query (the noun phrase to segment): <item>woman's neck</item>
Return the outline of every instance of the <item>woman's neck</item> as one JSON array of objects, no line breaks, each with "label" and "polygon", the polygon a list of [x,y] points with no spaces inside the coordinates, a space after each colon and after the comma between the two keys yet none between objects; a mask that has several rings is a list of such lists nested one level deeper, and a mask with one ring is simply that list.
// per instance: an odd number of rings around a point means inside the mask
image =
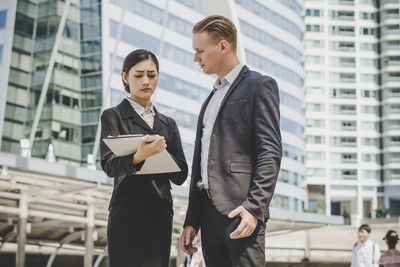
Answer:
[{"label": "woman's neck", "polygon": [[142,106],[143,107],[149,107],[151,106],[151,102],[149,98],[148,100],[146,99],[142,99],[130,96],[130,99],[135,102]]}]

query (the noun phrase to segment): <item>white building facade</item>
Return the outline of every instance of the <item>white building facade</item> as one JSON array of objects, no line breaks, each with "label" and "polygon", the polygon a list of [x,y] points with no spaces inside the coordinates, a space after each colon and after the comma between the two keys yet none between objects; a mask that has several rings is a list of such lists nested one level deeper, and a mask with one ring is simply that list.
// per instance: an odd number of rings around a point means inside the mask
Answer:
[{"label": "white building facade", "polygon": [[[380,13],[384,12],[380,3],[372,0],[318,0],[305,2],[305,21],[306,25],[305,42],[305,67],[306,75],[304,88],[306,97],[305,105],[306,127],[306,172],[309,201],[308,209],[326,213],[326,215],[341,215],[353,219],[353,223],[357,224],[361,218],[375,217],[377,207],[385,207],[391,210],[389,199],[385,194],[389,193],[383,183],[387,178],[386,154],[382,142],[385,130],[382,114],[388,108],[381,96],[383,78],[388,76],[381,67],[382,56],[385,50],[381,36],[383,29]],[[397,3],[397,14],[398,20],[398,1]]]},{"label": "white building facade", "polygon": [[400,40],[400,2],[393,0],[386,0],[380,2],[380,38],[381,54],[380,58],[382,91],[382,123],[384,171],[383,171],[384,200],[385,206],[389,208],[389,212],[392,214],[400,215],[400,134]]}]

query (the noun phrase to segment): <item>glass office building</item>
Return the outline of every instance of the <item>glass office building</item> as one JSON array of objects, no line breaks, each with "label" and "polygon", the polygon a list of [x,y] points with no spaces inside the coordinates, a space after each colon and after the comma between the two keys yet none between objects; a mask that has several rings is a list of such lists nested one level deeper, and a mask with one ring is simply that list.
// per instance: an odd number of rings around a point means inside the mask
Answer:
[{"label": "glass office building", "polygon": [[[61,39],[43,108],[31,153],[35,157],[44,157],[48,151],[49,143],[53,145],[57,160],[68,164],[79,165],[86,163],[86,156],[92,148],[102,102],[101,43],[101,22],[100,1],[74,0],[70,5],[64,30]],[[3,51],[10,60],[8,81],[6,85],[2,84],[2,90],[6,90],[6,97],[2,136],[1,150],[6,152],[19,153],[21,139],[28,138],[43,85],[58,27],[66,2],[57,0],[39,1],[17,0],[16,5],[16,12],[8,14],[14,18],[15,25],[7,38],[12,41],[12,47],[7,51]]]}]

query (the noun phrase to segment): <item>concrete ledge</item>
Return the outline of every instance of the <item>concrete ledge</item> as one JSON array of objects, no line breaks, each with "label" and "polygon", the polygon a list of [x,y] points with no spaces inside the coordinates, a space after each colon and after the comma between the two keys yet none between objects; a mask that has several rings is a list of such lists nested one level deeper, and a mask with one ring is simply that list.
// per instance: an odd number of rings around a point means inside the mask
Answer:
[{"label": "concrete ledge", "polygon": [[26,172],[52,176],[56,176],[65,178],[67,177],[80,180],[87,181],[97,182],[109,184],[113,184],[113,179],[108,177],[107,177],[105,173],[99,170],[91,170],[87,168],[75,166],[69,166],[62,164],[54,162],[49,162],[46,160],[38,158],[25,158],[21,156],[14,154],[4,152],[0,152],[0,166],[5,166],[10,169],[17,169],[15,170]]},{"label": "concrete ledge", "polygon": [[344,218],[341,216],[327,216],[319,214],[301,212],[297,212],[289,211],[284,210],[271,207],[270,209],[271,219],[291,221],[302,222],[321,224],[342,225],[344,224]]}]

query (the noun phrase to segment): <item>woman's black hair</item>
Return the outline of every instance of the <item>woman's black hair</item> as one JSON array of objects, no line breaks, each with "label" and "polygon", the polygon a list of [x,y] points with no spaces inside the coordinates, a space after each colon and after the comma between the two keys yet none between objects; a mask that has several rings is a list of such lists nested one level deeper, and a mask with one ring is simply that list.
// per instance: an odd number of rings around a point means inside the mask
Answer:
[{"label": "woman's black hair", "polygon": [[389,249],[391,249],[395,248],[397,243],[399,239],[397,232],[396,232],[393,230],[389,230],[386,234],[384,238],[382,239],[386,240],[388,245]]},{"label": "woman's black hair", "polygon": [[397,239],[388,239],[387,241],[388,247],[392,249],[392,248],[396,248],[396,245],[398,241]]},{"label": "woman's black hair", "polygon": [[[135,65],[142,61],[148,60],[152,60],[155,64],[157,69],[157,72],[159,72],[159,65],[157,57],[151,52],[147,50],[143,49],[137,49],[128,54],[124,59],[122,71],[128,74],[129,70]],[[130,89],[128,84],[122,79],[123,84],[126,92],[130,93]]]}]

